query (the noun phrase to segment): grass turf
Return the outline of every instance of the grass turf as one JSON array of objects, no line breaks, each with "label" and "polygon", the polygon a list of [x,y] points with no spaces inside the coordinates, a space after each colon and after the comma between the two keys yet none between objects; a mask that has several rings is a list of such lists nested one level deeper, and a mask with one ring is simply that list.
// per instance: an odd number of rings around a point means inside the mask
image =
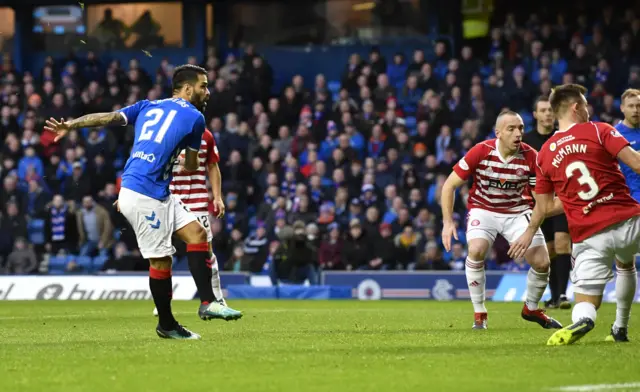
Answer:
[{"label": "grass turf", "polygon": [[[356,301],[234,301],[231,305],[245,311],[245,318],[236,322],[213,321],[206,323],[197,319],[197,302],[173,302],[178,320],[203,336],[203,341],[169,341],[160,339],[155,335],[151,301],[36,301],[31,302],[4,302],[0,307],[0,391],[88,391],[92,392],[141,391],[417,391],[541,391],[569,385],[640,382],[640,322],[632,318],[630,344],[616,344],[603,342],[615,314],[615,306],[605,305],[599,312],[598,326],[577,345],[566,347],[547,347],[545,343],[551,332],[519,318],[521,304],[489,303],[489,331],[472,331],[472,306],[466,302],[405,301],[360,302]],[[570,310],[550,312],[563,323],[570,322]],[[634,313],[640,312],[636,303]]]}]

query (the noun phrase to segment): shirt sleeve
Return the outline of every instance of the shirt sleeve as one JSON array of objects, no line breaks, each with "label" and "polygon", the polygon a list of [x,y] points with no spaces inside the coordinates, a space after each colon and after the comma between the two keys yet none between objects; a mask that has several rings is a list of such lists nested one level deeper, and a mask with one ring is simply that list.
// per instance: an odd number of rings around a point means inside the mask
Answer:
[{"label": "shirt sleeve", "polygon": [[480,161],[484,158],[485,154],[485,147],[482,143],[475,146],[468,151],[466,155],[462,158],[454,165],[453,169],[460,178],[464,180],[468,180],[470,176],[474,173]]},{"label": "shirt sleeve", "polygon": [[220,161],[218,149],[214,138],[210,131],[206,130],[203,136],[207,144],[207,152],[206,163],[207,165],[217,163]]},{"label": "shirt sleeve", "polygon": [[527,153],[528,159],[527,159],[530,170],[529,175],[529,184],[532,189],[536,188],[537,168],[537,159],[538,153],[532,147],[528,154]]},{"label": "shirt sleeve", "polygon": [[187,148],[188,148],[194,151],[199,151],[200,149],[201,143],[205,128],[205,123],[203,115],[199,115],[195,121],[191,133],[187,137]]},{"label": "shirt sleeve", "polygon": [[135,104],[123,108],[117,111],[125,118],[125,125],[131,124],[132,126],[136,121],[139,114],[146,106],[150,102],[147,100],[137,101]]},{"label": "shirt sleeve", "polygon": [[550,178],[544,173],[539,165],[539,162],[536,162],[535,186],[535,194],[548,194],[554,192],[554,187],[552,182]]},{"label": "shirt sleeve", "polygon": [[610,125],[605,123],[595,123],[599,136],[601,142],[603,146],[613,157],[617,157],[618,154],[622,149],[630,144],[624,136],[616,129]]}]

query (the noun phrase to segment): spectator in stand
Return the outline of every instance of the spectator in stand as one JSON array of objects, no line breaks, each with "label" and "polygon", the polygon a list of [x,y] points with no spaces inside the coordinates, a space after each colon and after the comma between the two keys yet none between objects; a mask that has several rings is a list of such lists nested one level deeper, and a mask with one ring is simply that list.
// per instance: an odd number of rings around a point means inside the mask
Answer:
[{"label": "spectator in stand", "polygon": [[25,238],[19,237],[15,241],[14,250],[8,255],[4,273],[14,275],[24,275],[33,273],[37,271],[38,263],[36,254],[29,244],[27,242]]},{"label": "spectator in stand", "polygon": [[63,196],[58,194],[54,196],[45,217],[45,247],[47,252],[52,255],[67,254],[73,253],[76,249],[79,240],[77,222],[75,215],[69,205],[65,203]]},{"label": "spectator in stand", "polygon": [[108,211],[98,204],[96,204],[92,196],[84,196],[82,199],[82,205],[76,214],[79,239],[78,244],[80,249],[79,256],[93,256],[97,253],[102,257],[108,257],[114,241],[113,236],[113,226]]}]

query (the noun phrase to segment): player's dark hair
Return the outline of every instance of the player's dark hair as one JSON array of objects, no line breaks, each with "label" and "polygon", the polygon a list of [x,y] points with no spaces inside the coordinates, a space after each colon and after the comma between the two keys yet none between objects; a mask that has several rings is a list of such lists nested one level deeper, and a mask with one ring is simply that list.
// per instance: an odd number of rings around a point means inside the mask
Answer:
[{"label": "player's dark hair", "polygon": [[195,85],[198,80],[198,75],[207,75],[207,71],[203,68],[196,65],[186,64],[176,67],[174,70],[172,81],[172,89],[174,92],[179,91],[183,88],[185,84]]},{"label": "player's dark hair", "polygon": [[575,103],[582,102],[582,96],[588,91],[584,86],[577,84],[565,84],[552,89],[549,100],[552,110],[556,118],[565,112],[569,106]]},{"label": "player's dark hair", "polygon": [[536,112],[538,108],[538,103],[543,102],[549,102],[549,96],[545,95],[540,95],[542,96],[538,96],[533,105],[533,111]]}]

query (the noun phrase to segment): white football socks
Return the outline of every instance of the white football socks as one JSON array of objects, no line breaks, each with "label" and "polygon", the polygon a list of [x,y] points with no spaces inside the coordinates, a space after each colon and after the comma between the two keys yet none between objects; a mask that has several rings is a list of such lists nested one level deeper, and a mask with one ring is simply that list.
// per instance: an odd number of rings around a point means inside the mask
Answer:
[{"label": "white football socks", "polygon": [[527,282],[526,305],[529,310],[538,310],[539,302],[548,284],[549,276],[549,269],[545,272],[538,272],[531,268],[530,268],[527,275]]},{"label": "white football socks", "polygon": [[224,300],[222,291],[218,264],[217,257],[213,254],[212,261],[212,274],[211,283],[213,291],[216,301],[220,302]]},{"label": "white football socks", "polygon": [[617,304],[614,328],[627,328],[630,316],[631,306],[635,297],[637,285],[637,274],[635,266],[633,265],[628,269],[618,269],[617,273],[615,290],[616,294],[616,300]]},{"label": "white football socks", "polygon": [[486,279],[484,261],[474,261],[467,257],[465,265],[466,263],[465,273],[471,299],[475,313],[486,313],[487,311],[485,304],[485,289]]},{"label": "white football socks", "polygon": [[595,307],[592,303],[586,302],[581,302],[576,304],[573,308],[572,315],[572,322],[575,323],[585,318],[591,319],[595,323],[597,316],[597,311]]}]

